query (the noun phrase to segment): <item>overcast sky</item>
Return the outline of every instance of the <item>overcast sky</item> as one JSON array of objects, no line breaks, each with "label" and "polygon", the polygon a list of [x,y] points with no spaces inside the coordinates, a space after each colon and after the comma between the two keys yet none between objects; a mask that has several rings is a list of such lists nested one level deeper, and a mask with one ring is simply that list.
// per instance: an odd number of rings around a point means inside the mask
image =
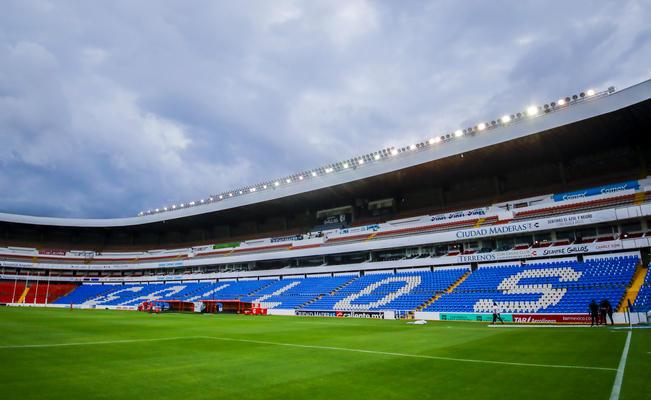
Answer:
[{"label": "overcast sky", "polygon": [[541,103],[590,88],[624,87],[651,78],[651,1],[399,1],[373,2],[357,0],[335,1],[54,1],[4,0],[0,14],[0,212],[50,216],[99,218],[135,215],[141,210],[194,199],[393,145],[404,145]]}]

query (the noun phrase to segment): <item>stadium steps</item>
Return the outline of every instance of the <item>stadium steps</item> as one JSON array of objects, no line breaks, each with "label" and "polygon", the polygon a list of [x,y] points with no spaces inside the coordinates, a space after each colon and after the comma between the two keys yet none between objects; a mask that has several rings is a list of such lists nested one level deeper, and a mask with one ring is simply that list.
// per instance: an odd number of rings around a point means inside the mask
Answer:
[{"label": "stadium steps", "polygon": [[634,205],[640,205],[644,203],[646,199],[646,192],[638,192],[640,193],[636,193],[634,199]]},{"label": "stadium steps", "polygon": [[297,309],[301,309],[321,299],[326,295],[322,294],[321,294],[316,297],[306,302],[295,307],[293,308]]},{"label": "stadium steps", "polygon": [[423,304],[417,307],[415,311],[420,311],[424,309],[437,300],[445,293],[450,293],[464,281],[471,274],[471,270],[466,272],[460,278],[451,285],[443,292],[438,293]]},{"label": "stadium steps", "polygon": [[333,295],[337,292],[340,291],[355,281],[358,277],[353,277],[353,278],[346,282],[340,286],[329,292],[329,295]]},{"label": "stadium steps", "polygon": [[243,297],[254,296],[259,292],[264,289],[270,286],[275,283],[275,281],[271,281],[271,282],[247,294]]},{"label": "stadium steps", "polygon": [[632,279],[632,282],[626,290],[625,294],[617,309],[618,312],[624,312],[628,306],[629,300],[631,304],[635,304],[636,299],[641,288],[644,283],[644,280],[646,275],[647,269],[643,267],[643,263],[639,263],[637,266]]},{"label": "stadium steps", "polygon": [[19,304],[25,303],[25,300],[30,290],[30,286],[26,286],[23,291],[17,302]]}]

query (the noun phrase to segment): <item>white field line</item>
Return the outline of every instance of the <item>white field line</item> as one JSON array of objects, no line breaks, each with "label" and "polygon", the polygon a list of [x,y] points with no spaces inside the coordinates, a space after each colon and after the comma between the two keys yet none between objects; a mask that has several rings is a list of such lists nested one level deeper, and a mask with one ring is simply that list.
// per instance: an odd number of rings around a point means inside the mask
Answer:
[{"label": "white field line", "polygon": [[623,380],[626,362],[631,340],[632,331],[629,331],[626,340],[618,368],[616,376],[611,393],[610,400],[618,400],[620,395],[621,387]]},{"label": "white field line", "polygon": [[51,348],[55,347],[105,345],[110,344],[125,344],[145,342],[203,339],[268,345],[301,348],[371,354],[390,356],[460,362],[484,364],[517,366],[528,367],[572,369],[612,371],[618,371],[614,368],[568,365],[524,363],[489,360],[471,359],[415,354],[401,353],[337,347],[265,341],[222,337],[206,336],[189,336],[187,337],[152,338],[148,339],[131,339],[107,341],[81,342],[42,344],[12,345],[6,345],[0,346],[0,350],[5,349]]},{"label": "white field line", "polygon": [[517,366],[551,368],[574,369],[617,371],[613,368],[569,365],[543,364],[525,363],[488,360],[470,359],[436,356],[390,352],[328,346],[311,345],[265,341],[245,339],[206,336],[205,338],[215,340],[248,343],[270,345],[300,348],[352,352],[402,357],[450,361],[473,363],[491,364]]}]

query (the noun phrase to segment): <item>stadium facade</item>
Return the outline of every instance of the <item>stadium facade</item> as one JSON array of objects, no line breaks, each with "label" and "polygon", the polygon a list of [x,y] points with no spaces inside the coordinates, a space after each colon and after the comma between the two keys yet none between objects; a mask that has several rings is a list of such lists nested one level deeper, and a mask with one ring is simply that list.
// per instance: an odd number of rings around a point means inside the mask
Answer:
[{"label": "stadium facade", "polygon": [[144,301],[156,300],[193,302],[216,299],[260,304],[281,314],[381,316],[387,314],[428,316],[437,319],[483,319],[496,302],[512,321],[583,322],[590,299],[607,300],[619,311],[630,303],[647,312],[651,303],[651,280],[648,269],[651,234],[651,140],[651,80],[620,91],[584,92],[400,148],[383,149],[323,166],[194,200],[144,211],[135,217],[98,220],[51,218],[0,214],[0,302],[17,305],[36,304],[134,309]]}]

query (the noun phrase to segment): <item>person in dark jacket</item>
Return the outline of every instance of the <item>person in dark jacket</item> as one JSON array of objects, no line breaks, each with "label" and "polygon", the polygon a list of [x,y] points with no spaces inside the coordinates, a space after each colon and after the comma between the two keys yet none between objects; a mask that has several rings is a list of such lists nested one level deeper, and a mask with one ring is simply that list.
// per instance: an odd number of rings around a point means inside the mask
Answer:
[{"label": "person in dark jacket", "polygon": [[599,306],[594,299],[593,299],[591,303],[590,302],[589,307],[591,318],[591,326],[592,326],[599,325],[599,321],[598,317],[599,313]]},{"label": "person in dark jacket", "polygon": [[[609,301],[610,300],[604,299],[603,301],[605,308],[606,314],[609,318],[611,322],[611,325],[614,325],[613,316],[613,310],[612,306]],[[607,324],[607,320],[605,316],[604,317],[604,324],[608,325]]]},{"label": "person in dark jacket", "polygon": [[607,307],[606,302],[607,304],[607,300],[604,299],[600,301],[599,306],[600,321],[604,324],[606,324]]}]

